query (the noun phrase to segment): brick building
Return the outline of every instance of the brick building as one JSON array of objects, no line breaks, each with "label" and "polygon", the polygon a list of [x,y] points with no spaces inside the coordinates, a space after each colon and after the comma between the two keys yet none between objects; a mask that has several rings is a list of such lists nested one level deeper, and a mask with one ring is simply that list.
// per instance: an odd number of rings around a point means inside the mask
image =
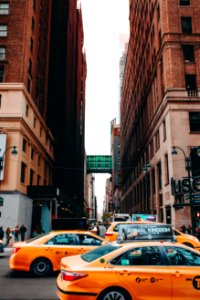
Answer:
[{"label": "brick building", "polygon": [[[149,1],[143,0],[130,0],[130,38],[126,63],[121,100],[121,157],[122,179],[122,197],[121,202],[124,212],[137,213],[154,213],[158,215],[158,220],[173,224],[178,227],[184,224],[198,226],[200,220],[196,217],[200,207],[197,200],[195,206],[191,206],[193,194],[198,190],[193,188],[193,182],[200,172],[199,149],[195,147],[200,146],[200,96],[199,92],[200,82],[200,51],[199,47],[200,33],[200,0],[194,0],[153,0]],[[171,182],[179,180],[180,188],[172,190]],[[187,188],[183,189],[182,182],[185,176]],[[172,156],[172,146],[176,146],[173,152],[177,156]]]},{"label": "brick building", "polygon": [[[0,0],[0,149],[0,222],[5,227],[24,223],[27,227],[29,236],[33,226],[41,222],[44,230],[48,231],[51,227],[51,221],[52,217],[67,215],[67,212],[83,214],[84,198],[79,191],[83,185],[84,172],[82,167],[84,159],[84,116],[85,102],[84,95],[86,67],[85,56],[83,50],[83,34],[81,12],[79,1],[23,0],[4,1]],[[67,186],[72,187],[73,192],[80,199],[78,205],[74,204],[75,198],[71,199],[72,192],[67,196]],[[79,170],[78,175],[73,173],[70,179],[69,170]],[[68,169],[68,174],[57,171],[61,169]],[[74,183],[77,178],[77,187]],[[72,141],[73,137],[77,142]]]}]

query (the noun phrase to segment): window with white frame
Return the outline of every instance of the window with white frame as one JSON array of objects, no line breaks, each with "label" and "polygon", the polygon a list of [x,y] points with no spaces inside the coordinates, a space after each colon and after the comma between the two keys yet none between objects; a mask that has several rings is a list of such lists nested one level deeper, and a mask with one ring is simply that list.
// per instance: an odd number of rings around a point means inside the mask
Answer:
[{"label": "window with white frame", "polygon": [[9,3],[0,3],[0,15],[8,15],[9,13]]},{"label": "window with white frame", "polygon": [[6,52],[6,51],[5,47],[0,46],[0,60],[5,60]]},{"label": "window with white frame", "polygon": [[7,25],[0,25],[0,37],[7,37]]}]

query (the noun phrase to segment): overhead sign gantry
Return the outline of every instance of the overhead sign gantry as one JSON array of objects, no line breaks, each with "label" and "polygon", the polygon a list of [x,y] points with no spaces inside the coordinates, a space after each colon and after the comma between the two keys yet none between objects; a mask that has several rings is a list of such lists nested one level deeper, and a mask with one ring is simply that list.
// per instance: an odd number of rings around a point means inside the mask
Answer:
[{"label": "overhead sign gantry", "polygon": [[88,156],[87,157],[87,173],[108,173],[112,174],[112,156],[108,155],[90,155]]}]

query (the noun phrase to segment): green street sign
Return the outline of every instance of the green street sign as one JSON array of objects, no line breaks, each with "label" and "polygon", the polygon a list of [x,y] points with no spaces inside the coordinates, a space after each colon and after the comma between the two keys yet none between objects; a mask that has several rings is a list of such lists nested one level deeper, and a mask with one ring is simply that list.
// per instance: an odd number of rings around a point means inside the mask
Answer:
[{"label": "green street sign", "polygon": [[108,173],[112,174],[112,156],[108,155],[89,155],[91,156],[87,156],[87,173]]}]

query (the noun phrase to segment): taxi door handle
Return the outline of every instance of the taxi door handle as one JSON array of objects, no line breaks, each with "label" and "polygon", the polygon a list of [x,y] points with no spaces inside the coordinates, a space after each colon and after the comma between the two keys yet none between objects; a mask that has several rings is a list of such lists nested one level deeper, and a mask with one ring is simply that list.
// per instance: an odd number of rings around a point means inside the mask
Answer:
[{"label": "taxi door handle", "polygon": [[183,275],[178,271],[177,271],[173,274],[175,277],[179,277]]},{"label": "taxi door handle", "polygon": [[122,270],[124,271],[120,271],[120,275],[127,276],[131,274],[131,272],[126,270]]}]

